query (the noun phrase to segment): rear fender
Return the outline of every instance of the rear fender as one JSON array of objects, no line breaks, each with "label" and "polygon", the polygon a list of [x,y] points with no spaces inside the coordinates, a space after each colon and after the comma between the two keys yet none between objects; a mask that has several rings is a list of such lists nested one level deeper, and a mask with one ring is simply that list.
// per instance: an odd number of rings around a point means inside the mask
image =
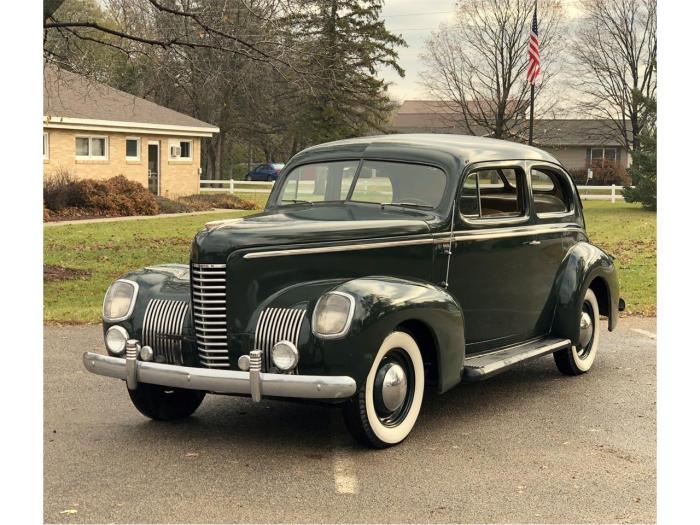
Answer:
[{"label": "rear fender", "polygon": [[611,332],[616,326],[618,319],[619,287],[617,274],[614,264],[614,258],[599,248],[586,242],[579,242],[572,247],[567,254],[562,264],[555,283],[555,310],[552,328],[552,335],[577,341],[579,337],[580,323],[580,316],[586,291],[591,287],[596,294],[601,314],[608,316],[608,328]]}]

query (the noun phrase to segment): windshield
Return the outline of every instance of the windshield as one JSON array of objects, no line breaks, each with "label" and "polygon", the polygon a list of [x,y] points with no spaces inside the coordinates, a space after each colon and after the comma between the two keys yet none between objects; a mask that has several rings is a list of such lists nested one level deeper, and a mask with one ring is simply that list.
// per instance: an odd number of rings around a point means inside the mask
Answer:
[{"label": "windshield", "polygon": [[277,200],[278,205],[305,203],[340,201],[368,202],[383,205],[410,206],[430,209],[437,207],[443,196],[447,181],[446,174],[440,169],[429,166],[397,162],[375,161],[364,161],[358,173],[359,160],[317,163],[301,166],[293,169],[285,178]]}]

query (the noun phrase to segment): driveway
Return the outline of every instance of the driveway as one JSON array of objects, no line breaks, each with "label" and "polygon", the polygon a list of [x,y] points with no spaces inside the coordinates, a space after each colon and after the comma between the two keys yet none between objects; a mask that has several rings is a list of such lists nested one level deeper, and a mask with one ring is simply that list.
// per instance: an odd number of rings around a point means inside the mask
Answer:
[{"label": "driveway", "polygon": [[81,367],[83,350],[103,351],[99,326],[46,327],[44,354],[44,519],[48,522],[616,522],[654,522],[656,518],[656,319],[624,318],[615,333],[604,333],[596,363],[589,374],[573,378],[559,375],[550,356],[531,362],[484,382],[462,385],[442,396],[427,395],[414,433],[401,445],[380,452],[358,448],[345,431],[338,408],[263,400],[259,405],[238,397],[208,396],[196,414],[184,423],[163,423],[146,420],[131,405],[123,382],[91,375]]}]

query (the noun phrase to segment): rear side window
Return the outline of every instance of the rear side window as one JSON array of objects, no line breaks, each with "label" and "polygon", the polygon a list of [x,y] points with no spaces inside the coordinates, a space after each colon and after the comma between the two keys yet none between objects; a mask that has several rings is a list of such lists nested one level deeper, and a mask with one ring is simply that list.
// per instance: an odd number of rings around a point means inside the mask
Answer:
[{"label": "rear side window", "polygon": [[571,209],[572,197],[568,184],[563,183],[562,176],[554,172],[542,169],[531,169],[531,181],[534,200],[534,209],[536,214],[557,213],[566,213]]},{"label": "rear side window", "polygon": [[464,181],[460,197],[460,210],[463,216],[470,218],[499,218],[518,217],[524,215],[523,196],[522,192],[524,175],[520,170],[510,168],[506,169],[487,169],[474,171],[468,174]]}]

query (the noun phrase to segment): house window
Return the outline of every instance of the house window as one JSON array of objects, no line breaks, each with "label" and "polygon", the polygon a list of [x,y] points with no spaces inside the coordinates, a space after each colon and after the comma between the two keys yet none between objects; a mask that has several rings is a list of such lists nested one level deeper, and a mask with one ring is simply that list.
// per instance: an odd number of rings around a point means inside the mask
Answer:
[{"label": "house window", "polygon": [[618,148],[589,148],[589,164],[593,167],[599,167],[604,165],[617,164],[618,160]]},{"label": "house window", "polygon": [[76,136],[76,159],[81,160],[107,160],[107,150],[108,144],[107,137],[101,136]]},{"label": "house window", "polygon": [[126,159],[129,160],[136,161],[140,160],[140,138],[136,137],[126,137]]},{"label": "house window", "polygon": [[192,140],[175,139],[169,141],[169,160],[180,160],[191,161],[192,159],[193,144]]},{"label": "house window", "polygon": [[48,161],[49,157],[49,137],[48,132],[44,132],[43,135],[43,159]]}]

